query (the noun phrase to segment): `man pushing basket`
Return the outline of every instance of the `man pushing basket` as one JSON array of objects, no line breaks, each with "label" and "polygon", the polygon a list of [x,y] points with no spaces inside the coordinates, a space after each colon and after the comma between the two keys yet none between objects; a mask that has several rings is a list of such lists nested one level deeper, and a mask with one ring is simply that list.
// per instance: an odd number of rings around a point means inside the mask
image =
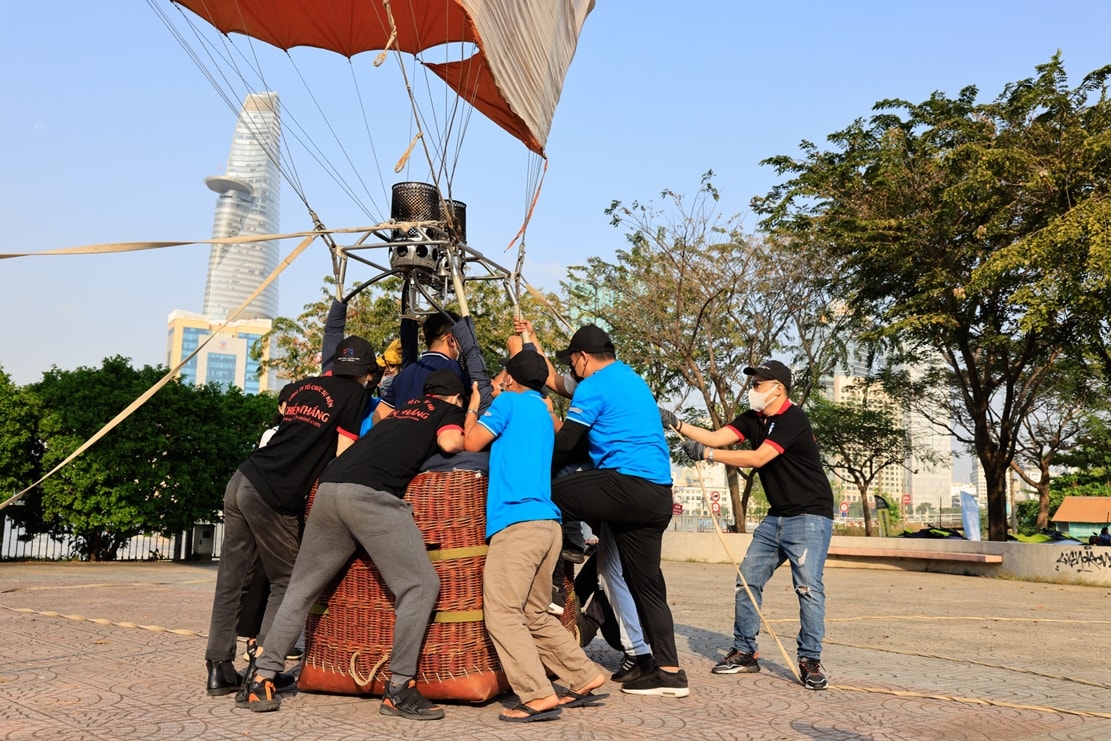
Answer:
[{"label": "man pushing basket", "polygon": [[257,712],[278,710],[274,678],[284,667],[284,658],[300,634],[311,606],[361,545],[373,561],[390,592],[395,595],[395,631],[390,663],[391,678],[380,707],[380,713],[417,720],[443,719],[445,711],[421,695],[414,684],[422,642],[441,587],[408,504],[403,498],[408,484],[432,454],[463,451],[464,412],[462,408],[464,386],[456,372],[439,369],[427,377],[423,387],[423,396],[405,403],[376,425],[322,472],[301,547],[283,603],[264,642],[244,703],[237,703]]}]

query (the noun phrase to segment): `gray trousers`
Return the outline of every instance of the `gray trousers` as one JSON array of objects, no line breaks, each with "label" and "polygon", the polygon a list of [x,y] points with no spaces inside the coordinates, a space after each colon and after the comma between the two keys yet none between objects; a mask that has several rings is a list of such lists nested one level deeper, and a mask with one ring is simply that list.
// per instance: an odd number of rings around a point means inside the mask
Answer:
[{"label": "gray trousers", "polygon": [[209,635],[205,658],[211,661],[232,661],[236,652],[237,625],[240,614],[244,585],[257,561],[261,563],[270,582],[270,592],[261,628],[263,634],[268,630],[281,603],[298,553],[300,521],[298,517],[278,513],[267,504],[242,472],[237,471],[226,486],[224,501],[224,531],[210,621]]},{"label": "gray trousers", "polygon": [[413,519],[410,504],[392,494],[356,484],[323,483],[318,487],[288,588],[271,628],[261,643],[264,649],[256,664],[260,674],[271,677],[285,667],[285,658],[301,633],[308,613],[320,594],[343,568],[360,545],[367,553],[395,598],[395,620],[394,641],[389,666],[393,676],[415,677],[422,644],[439,591],[440,582],[428,557],[423,538]]}]

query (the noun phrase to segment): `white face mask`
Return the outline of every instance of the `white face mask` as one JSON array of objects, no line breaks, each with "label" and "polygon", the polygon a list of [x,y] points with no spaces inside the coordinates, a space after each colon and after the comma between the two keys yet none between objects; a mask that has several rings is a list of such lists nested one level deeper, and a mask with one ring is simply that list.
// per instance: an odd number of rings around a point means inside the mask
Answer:
[{"label": "white face mask", "polygon": [[764,392],[760,392],[753,388],[748,389],[748,399],[750,407],[757,412],[761,411],[767,406],[768,398],[771,394],[771,390]]}]

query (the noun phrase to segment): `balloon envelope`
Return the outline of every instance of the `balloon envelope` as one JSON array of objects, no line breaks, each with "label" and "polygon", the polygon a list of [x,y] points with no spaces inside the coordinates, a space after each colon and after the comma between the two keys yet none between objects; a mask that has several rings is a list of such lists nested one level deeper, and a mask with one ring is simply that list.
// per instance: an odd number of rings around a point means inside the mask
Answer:
[{"label": "balloon envelope", "polygon": [[573,58],[584,21],[594,6],[594,0],[392,0],[388,3],[371,0],[174,0],[225,34],[240,33],[285,50],[300,46],[318,47],[348,57],[367,51],[393,49],[415,54],[451,42],[473,43],[478,51],[464,60],[424,64],[472,107],[542,155],[568,66]]}]

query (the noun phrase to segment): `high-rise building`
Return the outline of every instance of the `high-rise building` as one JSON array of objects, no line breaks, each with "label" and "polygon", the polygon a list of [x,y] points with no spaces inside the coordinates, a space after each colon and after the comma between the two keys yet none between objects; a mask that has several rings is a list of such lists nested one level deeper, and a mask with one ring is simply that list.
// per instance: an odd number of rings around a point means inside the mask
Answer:
[{"label": "high-rise building", "polygon": [[[281,135],[277,93],[267,92],[247,96],[239,115],[224,175],[206,178],[207,186],[218,194],[213,227],[213,238],[275,234],[279,228],[280,183],[279,158]],[[236,245],[212,245],[202,313],[214,321],[223,321],[251,295],[266,276],[278,266],[280,249],[275,241]],[[278,286],[276,280],[239,315],[239,319],[274,319],[278,314]]]},{"label": "high-rise building", "polygon": [[[212,383],[226,387],[235,386],[250,394],[275,389],[276,381],[270,374],[258,375],[259,361],[251,358],[252,347],[272,327],[269,319],[233,320],[204,348],[180,369],[182,381],[193,384]],[[217,331],[224,322],[213,322],[203,315],[175,309],[169,316],[167,364],[172,366],[196,350],[203,340]],[[269,347],[263,347],[261,360],[269,358]]]},{"label": "high-rise building", "polygon": [[[822,390],[830,401],[839,402],[852,400],[887,409],[897,424],[907,431],[913,449],[918,452],[901,465],[889,466],[881,471],[870,488],[870,493],[883,495],[892,506],[897,506],[912,514],[922,505],[937,508],[949,506],[952,469],[951,437],[948,430],[935,423],[919,411],[902,410],[877,386],[863,381],[868,374],[865,363],[850,361],[845,368],[822,380]],[[834,480],[835,494],[845,501],[858,501],[860,496],[852,487]],[[918,368],[907,368],[914,379],[921,374]],[[936,419],[942,418],[941,409],[931,415]]]},{"label": "high-rise building", "polygon": [[[281,135],[277,93],[267,92],[247,95],[238,118],[225,173],[205,179],[206,185],[218,194],[212,233],[214,239],[254,234],[276,234],[279,229],[280,181],[279,158]],[[240,307],[279,264],[278,243],[267,241],[236,245],[211,245],[202,314],[175,309],[169,316],[167,362],[172,367],[190,354]],[[191,383],[213,383],[239,387],[249,394],[273,389],[278,381],[273,373],[258,377],[259,361],[251,358],[252,347],[270,328],[278,310],[278,286],[276,280],[249,304],[209,345],[181,369],[182,378]],[[262,347],[262,359],[268,358],[270,348]]]}]

